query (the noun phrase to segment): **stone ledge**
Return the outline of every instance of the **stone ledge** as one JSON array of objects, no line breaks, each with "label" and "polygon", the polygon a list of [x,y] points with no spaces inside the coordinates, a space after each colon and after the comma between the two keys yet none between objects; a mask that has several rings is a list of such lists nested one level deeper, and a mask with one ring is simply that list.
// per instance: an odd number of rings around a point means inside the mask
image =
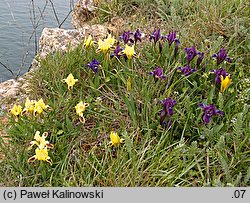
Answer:
[{"label": "stone ledge", "polygon": [[1,101],[3,101],[8,98],[11,101],[15,100],[19,98],[21,93],[22,93],[21,89],[25,89],[26,85],[25,83],[25,79],[22,77],[21,77],[17,79],[18,80],[12,79],[8,80],[4,82],[0,83],[0,97]]},{"label": "stone ledge", "polygon": [[84,27],[76,29],[71,29],[49,28],[44,28],[41,35],[39,42],[39,55],[42,59],[43,58],[49,53],[53,53],[56,51],[60,51],[65,52],[70,48],[72,49],[78,46],[79,44],[83,42],[85,36],[86,36],[90,34],[94,37],[92,38],[97,38],[105,36],[107,32],[107,28],[101,25],[85,25]]}]

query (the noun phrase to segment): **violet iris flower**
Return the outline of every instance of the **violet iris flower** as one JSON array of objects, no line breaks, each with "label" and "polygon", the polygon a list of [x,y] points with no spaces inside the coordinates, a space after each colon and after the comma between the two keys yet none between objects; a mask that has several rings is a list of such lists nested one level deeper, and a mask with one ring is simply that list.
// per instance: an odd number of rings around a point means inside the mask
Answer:
[{"label": "violet iris flower", "polygon": [[99,64],[100,64],[98,60],[96,59],[92,60],[88,65],[87,63],[86,67],[90,67],[94,72],[95,73],[97,73]]},{"label": "violet iris flower", "polygon": [[140,29],[137,29],[136,32],[133,33],[134,37],[134,40],[136,44],[138,40],[139,41],[141,42],[142,38],[141,40],[142,34],[143,33],[138,30]]},{"label": "violet iris flower", "polygon": [[152,41],[153,38],[155,45],[161,38],[162,40],[162,36],[160,32],[160,29],[156,30],[156,28],[154,28],[154,31],[150,37],[150,41]]},{"label": "violet iris flower", "polygon": [[197,52],[194,46],[190,47],[192,48],[187,48],[187,46],[184,50],[186,51],[187,56],[186,56],[188,63],[197,55]]},{"label": "violet iris flower", "polygon": [[190,75],[191,74],[196,71],[196,70],[192,68],[188,65],[184,67],[178,67],[177,70],[179,70],[186,76]]},{"label": "violet iris flower", "polygon": [[217,60],[217,65],[218,65],[224,61],[224,60],[230,63],[232,62],[232,61],[228,55],[227,57],[227,54],[224,48],[221,48],[219,52],[215,54],[212,55],[212,58],[216,58]]},{"label": "violet iris flower", "polygon": [[203,116],[203,120],[205,124],[207,124],[212,120],[212,116],[218,115],[223,116],[224,114],[224,112],[220,110],[216,109],[217,108],[213,105],[215,104],[206,105],[202,103],[198,104],[198,106],[202,108],[204,113]]},{"label": "violet iris flower", "polygon": [[134,32],[126,31],[128,32],[124,32],[120,37],[124,42],[126,44],[129,42],[134,43],[134,41],[131,36],[133,33]]},{"label": "violet iris flower", "polygon": [[174,56],[176,56],[178,51],[178,46],[179,48],[180,43],[179,39],[176,38],[176,31],[174,31],[170,32],[167,36],[163,37],[168,40],[169,47],[171,46],[174,41],[176,45],[175,44]]},{"label": "violet iris flower", "polygon": [[165,78],[166,80],[166,76],[163,75],[163,69],[160,67],[158,67],[158,68],[150,72],[149,73],[149,74],[154,76],[155,81],[156,81],[160,78],[164,80]]},{"label": "violet iris flower", "polygon": [[113,53],[112,55],[111,53],[111,57],[112,59],[115,55],[117,58],[120,58],[121,54],[119,54],[122,50],[122,49],[119,44],[118,44],[115,49]]},{"label": "violet iris flower", "polygon": [[[161,100],[158,102],[162,104],[163,108],[160,115],[160,124],[163,125],[168,125],[166,126],[171,127],[172,121],[171,122],[171,117],[174,113],[173,108],[176,104],[177,102],[175,100],[171,98],[168,98],[162,101],[163,100]],[[166,122],[164,121],[166,117],[167,115],[169,119],[168,122]]]},{"label": "violet iris flower", "polygon": [[197,53],[199,57],[198,56],[196,66],[198,67],[201,63],[204,57],[204,53],[203,52],[199,52]]},{"label": "violet iris flower", "polygon": [[213,72],[215,75],[215,82],[216,84],[220,84],[221,82],[221,75],[222,75],[224,79],[228,74],[227,74],[225,69],[221,68],[217,69],[219,70],[212,70],[209,72]]},{"label": "violet iris flower", "polygon": [[176,42],[176,40],[178,40],[176,37],[176,32],[174,31],[172,32],[170,32],[167,36],[163,37],[166,38],[168,41],[170,47],[173,42]]}]

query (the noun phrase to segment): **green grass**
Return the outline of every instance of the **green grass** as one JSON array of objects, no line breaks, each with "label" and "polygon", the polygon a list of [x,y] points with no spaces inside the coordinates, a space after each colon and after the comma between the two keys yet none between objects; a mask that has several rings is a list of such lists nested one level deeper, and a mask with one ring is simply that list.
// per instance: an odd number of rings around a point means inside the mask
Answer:
[{"label": "green grass", "polygon": [[[24,115],[16,121],[12,115],[10,119],[11,127],[7,130],[10,138],[7,145],[1,142],[1,150],[7,157],[1,162],[0,181],[6,186],[249,186],[250,171],[249,162],[250,127],[249,98],[249,54],[247,16],[246,1],[211,1],[208,7],[208,1],[171,1],[149,1],[145,6],[144,1],[115,1],[101,5],[96,21],[108,21],[117,16],[129,20],[134,11],[138,11],[136,20],[130,23],[126,29],[146,28],[147,34],[142,43],[138,43],[135,47],[138,57],[131,60],[107,59],[104,54],[96,52],[97,44],[87,50],[81,45],[77,48],[64,54],[56,53],[41,61],[41,68],[32,73],[30,80],[30,99],[43,99],[52,109],[37,117]],[[225,47],[229,55],[233,60],[232,64],[222,64],[231,75],[233,82],[224,93],[219,93],[220,86],[215,84],[213,74],[209,74],[210,70],[219,68],[211,58],[212,54],[218,52],[221,47]],[[36,131],[49,132],[48,140],[56,147],[48,152],[53,161],[53,165],[37,161],[33,164],[27,163],[28,158],[34,155],[34,150],[28,150],[28,143],[32,141]],[[177,58],[173,56],[173,45],[169,48],[166,41],[162,53],[147,39],[154,29],[154,25],[161,25],[163,34],[167,35],[169,31],[177,30],[181,43]],[[187,78],[175,69],[186,64],[184,48],[196,45],[197,50],[206,53],[201,67]],[[172,127],[168,129],[160,125],[160,113],[162,106],[157,102],[169,96],[178,102],[173,108]],[[203,111],[196,105],[201,102],[208,104],[213,103],[219,109],[225,112],[225,116],[215,116],[210,124],[204,125],[202,119]],[[84,114],[86,124],[80,123],[74,107],[81,100],[90,104]],[[126,142],[115,149],[107,145],[110,140],[109,135],[111,131],[116,131]],[[153,76],[148,74],[156,66],[161,66],[167,79],[154,81]],[[62,81],[71,72],[78,81],[70,92]],[[101,63],[97,74],[84,66],[95,58]],[[127,91],[127,79],[131,77],[131,91]],[[149,15],[141,15],[151,8]],[[209,39],[209,44],[205,43],[204,39]],[[191,61],[193,67],[196,61]]]}]

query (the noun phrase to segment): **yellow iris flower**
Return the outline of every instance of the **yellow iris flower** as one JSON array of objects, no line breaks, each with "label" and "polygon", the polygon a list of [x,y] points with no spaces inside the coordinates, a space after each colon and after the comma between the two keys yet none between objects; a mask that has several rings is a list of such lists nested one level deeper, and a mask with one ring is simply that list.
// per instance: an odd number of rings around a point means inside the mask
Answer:
[{"label": "yellow iris flower", "polygon": [[52,164],[52,162],[49,156],[48,155],[48,151],[46,147],[42,149],[37,148],[35,151],[35,155],[29,158],[28,160],[29,164],[30,162],[34,162],[35,160],[44,161],[48,162],[51,166]]},{"label": "yellow iris flower", "polygon": [[76,114],[80,116],[80,121],[83,123],[85,123],[85,119],[83,115],[83,114],[86,109],[87,106],[88,108],[89,104],[87,103],[83,103],[83,101],[81,101],[75,106]]},{"label": "yellow iris flower", "polygon": [[48,138],[47,137],[48,133],[46,132],[43,133],[41,137],[40,134],[40,132],[38,131],[37,130],[34,137],[35,141],[31,141],[30,144],[29,148],[27,149],[29,150],[35,145],[37,145],[39,149],[42,149],[46,147],[52,149],[54,146],[44,139]]},{"label": "yellow iris flower", "polygon": [[85,36],[84,42],[84,46],[89,47],[94,43],[94,42],[91,35],[89,35],[87,39]]},{"label": "yellow iris flower", "polygon": [[111,140],[109,144],[111,144],[111,146],[118,147],[118,145],[124,142],[124,139],[119,137],[118,133],[113,131],[110,133],[110,138]]},{"label": "yellow iris flower", "polygon": [[125,55],[126,55],[128,59],[130,59],[135,55],[134,46],[135,45],[130,46],[126,44],[124,51],[123,51]]},{"label": "yellow iris flower", "polygon": [[68,86],[68,89],[71,90],[73,89],[73,87],[78,80],[77,78],[76,80],[72,74],[71,72],[66,79],[63,79],[63,82],[66,82]]},{"label": "yellow iris flower", "polygon": [[39,114],[40,114],[46,109],[50,106],[46,105],[45,104],[42,98],[38,101],[36,103],[35,101],[34,111],[34,115]]},{"label": "yellow iris flower", "polygon": [[106,41],[105,40],[103,41],[99,39],[98,44],[99,47],[97,48],[104,52],[106,52],[111,48],[111,44],[110,44]]},{"label": "yellow iris flower", "polygon": [[222,92],[222,94],[225,90],[225,88],[226,90],[231,83],[232,81],[232,79],[230,79],[230,73],[229,75],[224,78],[221,74],[221,87],[220,92]]},{"label": "yellow iris flower", "polygon": [[113,46],[116,41],[114,37],[113,37],[109,34],[107,38],[103,40],[99,39],[98,44],[99,48],[98,46],[98,49],[104,52],[105,53]]},{"label": "yellow iris flower", "polygon": [[111,36],[111,34],[108,34],[108,37],[104,40],[111,45],[112,47],[116,41],[114,37]]},{"label": "yellow iris flower", "polygon": [[36,101],[34,100],[30,100],[27,96],[25,104],[25,109],[24,107],[23,113],[30,112],[32,115],[35,109],[35,105]]},{"label": "yellow iris flower", "polygon": [[14,105],[10,111],[13,115],[17,117],[17,116],[21,115],[22,111],[22,107],[19,105],[14,104]]}]

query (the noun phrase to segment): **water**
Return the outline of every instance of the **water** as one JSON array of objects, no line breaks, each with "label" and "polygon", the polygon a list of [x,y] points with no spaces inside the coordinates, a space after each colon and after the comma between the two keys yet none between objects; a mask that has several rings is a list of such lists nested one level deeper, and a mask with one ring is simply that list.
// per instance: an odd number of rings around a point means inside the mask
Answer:
[{"label": "water", "polygon": [[[58,27],[58,22],[54,14],[53,9],[51,2],[53,2],[58,18],[60,24],[63,21],[69,12],[73,8],[73,4],[78,0],[7,0],[0,0],[0,82],[10,79],[14,77],[13,75],[21,74],[26,73],[34,57],[35,50],[35,36],[37,40],[38,40],[44,27]],[[71,14],[67,19],[62,25],[61,28],[72,28],[71,23]],[[33,14],[33,8],[32,1],[34,4],[35,17],[36,25],[39,19],[39,21],[36,31],[36,37],[34,33],[33,23],[34,21]],[[13,73],[13,74],[5,68],[2,64],[8,67]],[[45,9],[42,15],[41,14],[45,6]]]}]

